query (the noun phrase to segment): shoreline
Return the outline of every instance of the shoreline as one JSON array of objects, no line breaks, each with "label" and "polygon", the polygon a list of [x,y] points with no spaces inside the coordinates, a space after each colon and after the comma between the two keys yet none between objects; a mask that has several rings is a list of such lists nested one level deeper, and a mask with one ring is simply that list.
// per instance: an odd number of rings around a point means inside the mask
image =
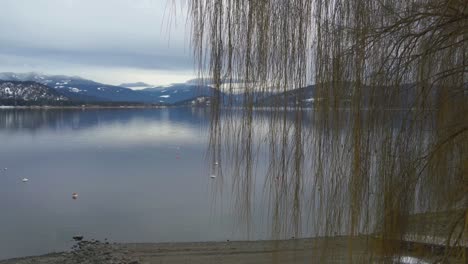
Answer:
[{"label": "shoreline", "polygon": [[17,109],[42,109],[40,110],[47,109],[85,109],[83,110],[90,109],[146,109],[144,108],[151,109],[158,109],[169,108],[172,106],[159,106],[143,105],[139,105],[131,106],[133,105],[125,106],[103,106],[97,105],[75,106],[4,106],[0,105],[0,111],[2,110]]},{"label": "shoreline", "polygon": [[[209,106],[185,105],[176,105],[169,104],[167,105],[40,105],[20,106],[0,105],[0,110],[17,109],[31,109],[38,110],[51,109],[84,109],[82,110],[91,109],[155,109],[178,108],[202,108],[209,109]],[[261,106],[255,106],[252,110],[259,111],[298,111],[293,107],[288,107],[285,109],[277,109],[273,107]],[[363,108],[362,111],[414,111],[419,109],[413,108],[395,108],[377,109]],[[304,107],[299,110],[304,111],[315,111],[317,107]],[[223,107],[223,109],[239,110],[243,110],[243,107]],[[349,111],[351,108],[341,107],[336,110],[345,111]]]},{"label": "shoreline", "polygon": [[[50,253],[41,256],[37,256],[0,260],[0,264],[60,264],[90,263],[137,264],[168,263],[176,264],[191,263],[195,264],[216,263],[232,264],[237,263],[282,263],[286,264],[307,263],[340,263],[347,262],[350,257],[357,263],[363,263],[387,261],[396,257],[378,253],[379,238],[365,236],[350,237],[345,236],[335,237],[308,238],[281,240],[235,241],[215,242],[174,242],[152,243],[114,243],[94,241],[95,240],[78,242],[69,252]],[[433,250],[434,245],[426,245],[416,242],[404,242],[404,247],[398,252],[402,257],[414,259],[420,261],[429,261],[417,255],[428,257],[429,250]],[[436,251],[431,253],[432,257],[441,256],[440,247]],[[427,247],[426,254],[421,254],[421,246]],[[418,247],[418,252],[412,249]]]}]

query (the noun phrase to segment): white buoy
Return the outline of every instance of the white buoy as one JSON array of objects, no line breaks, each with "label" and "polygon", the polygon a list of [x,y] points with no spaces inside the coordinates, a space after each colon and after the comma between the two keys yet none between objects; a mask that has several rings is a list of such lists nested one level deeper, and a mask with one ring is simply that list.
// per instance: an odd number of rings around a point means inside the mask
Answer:
[{"label": "white buoy", "polygon": [[214,165],[219,165],[218,161],[216,161],[215,160]]},{"label": "white buoy", "polygon": [[213,179],[216,178],[216,175],[213,174],[209,177]]},{"label": "white buoy", "polygon": [[29,179],[25,178],[23,178],[22,181],[23,182],[25,183],[29,181]]},{"label": "white buoy", "polygon": [[75,201],[78,197],[78,194],[77,193],[73,193],[72,196],[72,197]]}]

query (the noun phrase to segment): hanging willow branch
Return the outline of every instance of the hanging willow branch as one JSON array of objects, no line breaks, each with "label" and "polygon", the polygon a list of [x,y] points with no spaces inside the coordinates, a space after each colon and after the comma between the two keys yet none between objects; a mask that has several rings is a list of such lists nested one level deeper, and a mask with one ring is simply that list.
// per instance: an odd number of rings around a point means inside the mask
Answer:
[{"label": "hanging willow branch", "polygon": [[[211,149],[214,160],[228,160],[234,169],[231,174],[240,220],[248,222],[251,215],[256,160],[255,155],[268,155],[268,166],[265,185],[272,222],[272,231],[275,237],[302,236],[366,235],[381,238],[380,248],[389,254],[398,253],[402,246],[394,241],[424,236],[424,242],[435,243],[441,239],[461,236],[456,245],[467,246],[468,170],[467,148],[468,142],[468,2],[464,0],[333,0],[191,0],[189,5],[191,18],[194,51],[200,75],[209,78],[218,92],[212,105]],[[447,230],[443,224],[422,224],[435,213],[450,223],[456,220],[455,227]],[[465,216],[465,223],[449,216],[454,212]],[[268,111],[259,111],[260,106],[268,107]]]}]

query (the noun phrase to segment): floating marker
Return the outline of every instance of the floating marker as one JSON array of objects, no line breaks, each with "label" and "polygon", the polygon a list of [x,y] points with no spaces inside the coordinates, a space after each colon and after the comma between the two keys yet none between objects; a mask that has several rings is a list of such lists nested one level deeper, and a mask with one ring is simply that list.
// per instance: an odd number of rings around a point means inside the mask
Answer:
[{"label": "floating marker", "polygon": [[218,161],[216,161],[215,160],[214,165],[219,165]]},{"label": "floating marker", "polygon": [[213,179],[216,178],[216,175],[213,174],[209,177]]},{"label": "floating marker", "polygon": [[25,183],[29,181],[29,179],[25,178],[23,178],[22,181],[23,182]]},{"label": "floating marker", "polygon": [[77,193],[73,193],[72,195],[72,199],[76,200],[78,198],[78,194]]}]

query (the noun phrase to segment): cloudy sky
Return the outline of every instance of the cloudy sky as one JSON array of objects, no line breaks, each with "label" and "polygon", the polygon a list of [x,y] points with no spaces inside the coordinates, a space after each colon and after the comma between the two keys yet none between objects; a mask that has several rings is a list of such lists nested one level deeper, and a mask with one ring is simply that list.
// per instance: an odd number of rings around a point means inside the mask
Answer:
[{"label": "cloudy sky", "polygon": [[[5,0],[0,0],[0,7],[0,68],[0,72],[28,72],[32,71],[51,74],[77,75],[86,78],[110,84],[141,81],[157,85],[185,81],[194,77],[194,70],[190,44],[190,33],[187,26],[186,13],[179,0]],[[173,2],[177,3],[177,7],[173,7]]]}]

